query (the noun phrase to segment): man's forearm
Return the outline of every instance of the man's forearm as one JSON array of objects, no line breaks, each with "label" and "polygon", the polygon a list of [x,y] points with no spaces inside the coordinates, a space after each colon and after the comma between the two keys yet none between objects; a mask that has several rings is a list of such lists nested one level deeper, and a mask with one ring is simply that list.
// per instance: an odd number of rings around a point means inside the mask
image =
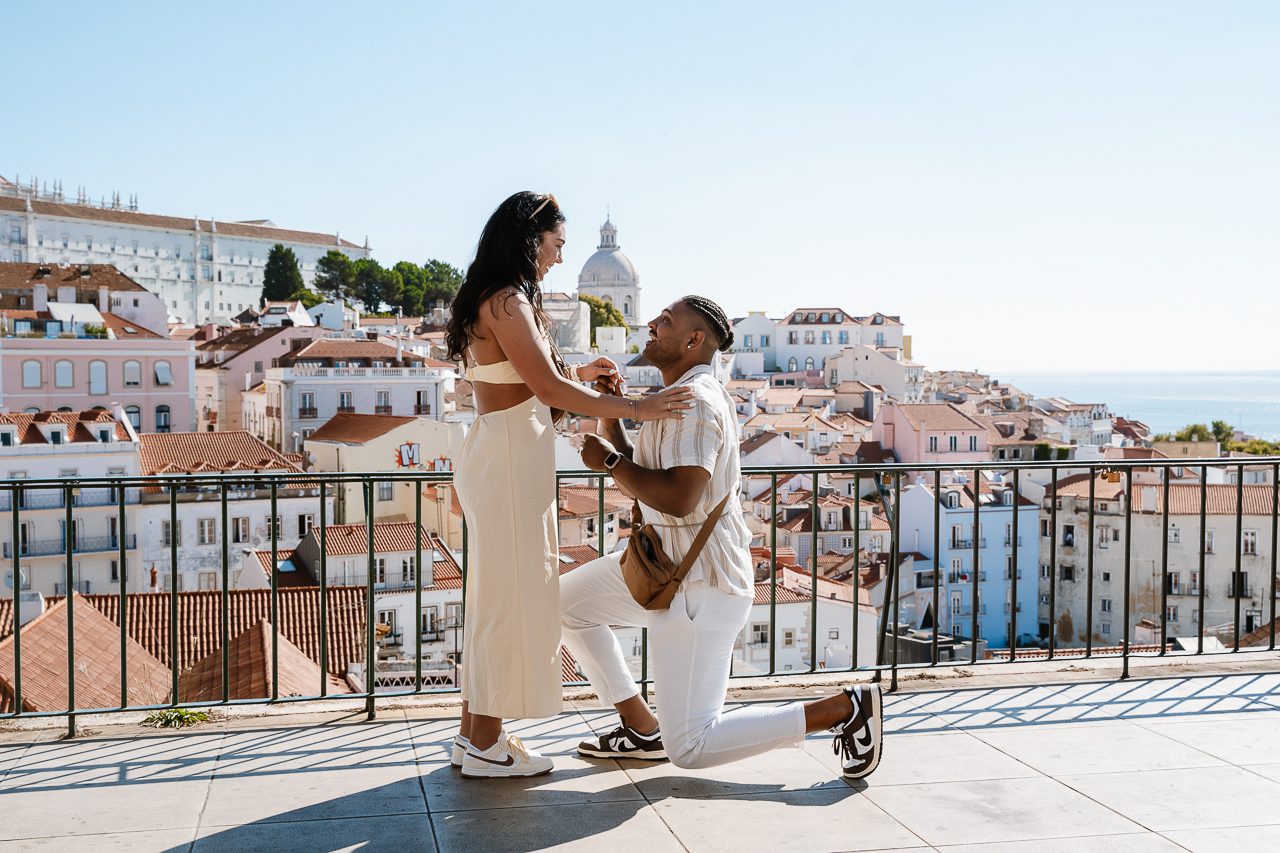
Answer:
[{"label": "man's forearm", "polygon": [[611,419],[601,419],[601,436],[609,441],[619,453],[628,459],[632,459],[634,449],[620,421]]}]

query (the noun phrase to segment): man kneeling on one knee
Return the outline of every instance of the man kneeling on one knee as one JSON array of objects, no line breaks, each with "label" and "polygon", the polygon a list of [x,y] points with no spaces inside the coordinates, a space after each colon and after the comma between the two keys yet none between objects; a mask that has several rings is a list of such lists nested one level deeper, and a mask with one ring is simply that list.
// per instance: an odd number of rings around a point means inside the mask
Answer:
[{"label": "man kneeling on one knee", "polygon": [[[618,421],[601,421],[601,436],[587,435],[581,451],[584,464],[592,470],[609,472],[619,487],[639,502],[644,521],[656,530],[666,555],[679,564],[712,511],[731,496],[668,609],[647,611],[632,597],[621,572],[621,553],[605,555],[567,574],[561,581],[561,612],[564,640],[603,702],[616,708],[622,720],[615,730],[578,746],[579,753],[593,757],[665,759],[683,768],[711,767],[786,746],[801,746],[806,733],[831,729],[846,777],[864,778],[877,767],[881,752],[882,704],[878,686],[856,684],[820,701],[776,707],[750,707],[724,712],[734,646],[749,617],[754,598],[754,575],[750,552],[751,535],[741,516],[739,443],[736,407],[710,367],[719,351],[727,351],[734,340],[727,316],[713,301],[691,295],[672,304],[650,323],[645,358],[661,371],[665,385],[687,385],[695,391],[694,406],[682,419],[644,423],[633,446]],[[657,701],[656,717],[641,696],[610,625],[648,628]]]}]

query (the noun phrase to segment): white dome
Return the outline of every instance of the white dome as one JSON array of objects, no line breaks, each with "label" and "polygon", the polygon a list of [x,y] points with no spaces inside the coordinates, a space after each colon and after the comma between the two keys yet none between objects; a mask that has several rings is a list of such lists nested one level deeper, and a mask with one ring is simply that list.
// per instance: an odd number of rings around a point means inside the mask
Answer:
[{"label": "white dome", "polygon": [[617,248],[599,249],[585,262],[579,277],[580,285],[601,284],[634,284],[638,282],[638,275],[632,261]]}]

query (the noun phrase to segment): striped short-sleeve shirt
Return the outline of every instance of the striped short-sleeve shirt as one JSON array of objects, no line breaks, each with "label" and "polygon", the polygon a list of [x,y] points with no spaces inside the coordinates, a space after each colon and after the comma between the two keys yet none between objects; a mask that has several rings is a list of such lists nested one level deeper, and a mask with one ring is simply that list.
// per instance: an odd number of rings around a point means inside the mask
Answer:
[{"label": "striped short-sleeve shirt", "polygon": [[669,516],[641,503],[644,519],[658,530],[665,552],[677,563],[688,552],[703,522],[729,491],[734,493],[705,547],[687,577],[685,582],[702,582],[728,593],[747,596],[754,594],[754,577],[750,554],[751,534],[743,519],[739,494],[741,481],[737,416],[733,401],[707,365],[699,365],[672,384],[689,386],[694,392],[693,406],[682,420],[647,421],[641,427],[635,443],[634,461],[645,468],[662,469],[690,466],[702,467],[711,477],[695,510],[685,518]]}]

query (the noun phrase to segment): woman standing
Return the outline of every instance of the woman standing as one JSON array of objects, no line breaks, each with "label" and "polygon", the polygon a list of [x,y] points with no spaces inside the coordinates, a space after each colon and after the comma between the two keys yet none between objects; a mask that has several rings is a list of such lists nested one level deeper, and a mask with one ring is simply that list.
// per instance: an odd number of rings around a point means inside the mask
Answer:
[{"label": "woman standing", "polygon": [[617,368],[607,357],[574,369],[567,369],[550,340],[549,319],[543,310],[540,283],[550,268],[561,261],[565,219],[553,196],[520,191],[503,202],[485,223],[474,259],[454,300],[447,335],[450,358],[465,360],[467,378],[473,382],[477,412],[457,464],[456,488],[470,532],[471,562],[466,595],[462,673],[463,717],[451,758],[467,777],[530,776],[550,771],[552,762],[503,732],[502,719],[550,717],[561,711],[561,683],[558,538],[553,409],[597,417],[648,420],[681,417],[691,393],[683,387],[638,400],[600,394],[578,383],[617,378]]}]

